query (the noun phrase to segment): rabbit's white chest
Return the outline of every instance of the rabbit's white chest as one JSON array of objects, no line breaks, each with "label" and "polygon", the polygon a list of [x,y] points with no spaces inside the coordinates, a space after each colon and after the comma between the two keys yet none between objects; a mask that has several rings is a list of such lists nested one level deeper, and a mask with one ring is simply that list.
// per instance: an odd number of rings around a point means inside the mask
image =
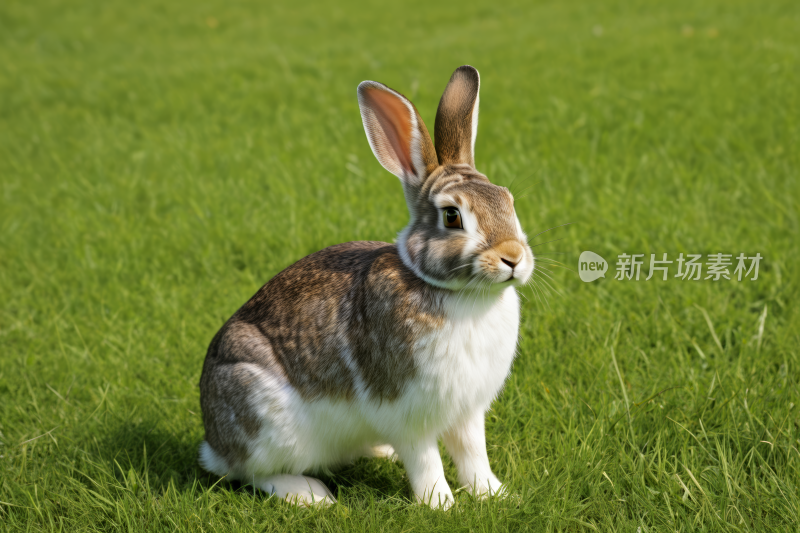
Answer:
[{"label": "rabbit's white chest", "polygon": [[406,405],[407,420],[417,425],[419,430],[442,430],[478,410],[486,410],[500,391],[509,373],[516,349],[520,314],[518,297],[514,288],[507,288],[504,292],[489,299],[460,298],[454,297],[446,302],[448,318],[445,326],[429,338],[423,340],[417,345],[418,378],[406,389],[403,400]]}]

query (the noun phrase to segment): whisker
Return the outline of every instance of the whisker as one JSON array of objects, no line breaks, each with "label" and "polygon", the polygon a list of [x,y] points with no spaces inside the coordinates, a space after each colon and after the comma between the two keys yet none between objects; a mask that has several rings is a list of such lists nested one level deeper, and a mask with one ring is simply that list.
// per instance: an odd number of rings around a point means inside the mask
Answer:
[{"label": "whisker", "polygon": [[552,264],[559,264],[564,265],[563,263],[553,258],[547,257],[534,256],[534,259],[538,259],[538,260]]},{"label": "whisker", "polygon": [[541,288],[536,282],[535,278],[531,277],[530,286],[532,290],[537,296],[542,304],[544,308],[550,309],[549,301],[547,300],[547,296]]},{"label": "whisker", "polygon": [[543,309],[548,311],[552,311],[549,301],[552,296],[549,293],[545,292],[539,284],[535,284],[532,286],[536,288],[542,296],[542,299],[544,303]]},{"label": "whisker", "polygon": [[543,309],[545,307],[544,303],[536,290],[530,284],[526,284],[526,288],[527,287],[531,288],[532,293],[538,300]]},{"label": "whisker", "polygon": [[[518,196],[518,192],[513,191],[512,187],[517,181],[521,177],[518,175],[513,178],[511,183],[507,187],[515,198]],[[536,177],[532,174],[530,174],[521,178],[521,185],[525,185],[525,182]],[[538,185],[545,180],[540,178],[538,181],[526,187],[526,188]]]},{"label": "whisker", "polygon": [[536,190],[531,187],[527,187],[524,193],[517,195],[515,195],[515,200],[521,200],[527,197],[533,192]]},{"label": "whisker", "polygon": [[545,293],[552,296],[552,292],[550,288],[544,285],[544,281],[546,281],[540,276],[534,278],[536,282],[538,287]]},{"label": "whisker", "polygon": [[[513,197],[514,196],[515,200],[518,199],[523,198],[525,197],[525,193],[528,192],[539,184],[539,182],[528,185],[522,190],[522,191],[516,194],[512,192]],[[542,181],[544,180],[540,180],[540,182]]]},{"label": "whisker", "polygon": [[542,289],[548,292],[551,290],[557,294],[559,292],[556,290],[548,283],[546,278],[550,279],[555,284],[555,279],[549,274],[554,273],[548,268],[542,267],[540,264],[540,268],[534,270],[533,273],[532,279],[536,279],[539,283]]},{"label": "whisker", "polygon": [[538,258],[538,263],[543,264],[550,266],[564,268],[571,270],[567,265],[559,261],[554,260],[550,258]]},{"label": "whisker", "polygon": [[556,272],[551,268],[555,268],[566,269],[567,267],[560,265],[555,264],[546,262],[540,262],[537,266],[541,269],[545,269],[545,267],[547,267],[547,271],[550,272]]},{"label": "whisker", "polygon": [[562,238],[552,240],[537,244],[532,246],[529,243],[529,247],[532,248],[536,247],[553,242],[559,241],[564,239],[566,237],[562,237]]},{"label": "whisker", "polygon": [[545,270],[548,272],[555,272],[554,270],[550,270],[550,267],[560,268],[559,267],[558,265],[552,265],[549,263],[540,263],[537,265],[535,270]]},{"label": "whisker", "polygon": [[[510,192],[514,184],[520,176],[519,174],[515,174],[511,181],[506,187]],[[513,192],[512,190],[512,194],[513,196]]]},{"label": "whisker", "polygon": [[452,269],[449,271],[447,272],[449,273],[462,268],[468,267],[472,265],[472,263],[469,263],[462,265]]},{"label": "whisker", "polygon": [[461,300],[466,293],[467,289],[474,283],[479,282],[480,278],[476,277],[475,277],[466,284],[459,292],[457,297],[456,306],[457,307],[461,304]]},{"label": "whisker", "polygon": [[[545,178],[541,178],[531,183],[522,190],[525,191],[533,187],[535,187],[541,184],[545,181]],[[531,174],[523,178],[522,184],[526,184],[524,183],[530,180],[536,177],[532,174]],[[512,192],[516,199],[519,195],[519,193]],[[510,186],[509,189],[510,191]]]},{"label": "whisker", "polygon": [[544,269],[540,269],[538,272],[539,274],[543,274],[544,275],[552,281],[555,282],[555,279],[551,276],[550,275],[548,270]]},{"label": "whisker", "polygon": [[539,279],[540,278],[544,280],[546,278],[553,282],[554,283],[556,283],[556,280],[552,277],[549,275],[553,272],[546,272],[543,270],[541,270],[537,272],[537,279]]},{"label": "whisker", "polygon": [[538,236],[542,234],[558,228],[574,224],[576,222],[570,222],[572,223],[568,223],[553,227],[552,227],[537,234],[530,238],[529,239],[529,240],[534,239]]},{"label": "whisker", "polygon": [[546,285],[556,294],[563,297],[563,294],[562,294],[557,290],[550,285],[545,279],[540,277],[540,281]]},{"label": "whisker", "polygon": [[482,295],[483,289],[483,285],[479,285],[478,289],[476,292],[475,298],[474,298],[471,312],[474,312],[474,307],[476,303],[478,298]]},{"label": "whisker", "polygon": [[553,266],[552,267],[565,269],[577,274],[577,271],[569,267],[562,265],[550,263],[545,263],[549,266]]}]

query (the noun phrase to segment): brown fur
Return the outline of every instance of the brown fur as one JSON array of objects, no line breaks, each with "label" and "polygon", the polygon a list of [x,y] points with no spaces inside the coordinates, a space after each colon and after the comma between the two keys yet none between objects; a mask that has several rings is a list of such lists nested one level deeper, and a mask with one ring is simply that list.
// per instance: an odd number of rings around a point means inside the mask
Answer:
[{"label": "brown fur", "polygon": [[[464,277],[470,274],[469,269],[459,268],[472,259],[461,254],[468,238],[466,233],[441,228],[436,224],[442,212],[433,204],[433,198],[440,193],[446,193],[469,205],[479,222],[479,231],[483,237],[483,244],[475,251],[475,255],[501,245],[504,251],[513,245],[502,245],[509,241],[517,243],[518,239],[515,223],[513,199],[507,189],[490,183],[487,178],[467,164],[442,166],[426,180],[421,189],[413,208],[417,216],[409,231],[406,248],[411,259],[425,275],[437,280],[446,281]],[[501,250],[494,253],[500,261]]]},{"label": "brown fur", "polygon": [[[400,260],[395,245],[375,242],[353,242],[330,247],[302,259],[277,275],[259,290],[225,325],[210,346],[201,382],[201,396],[221,395],[232,402],[238,393],[234,384],[218,384],[224,366],[239,363],[252,363],[285,378],[307,400],[325,397],[346,399],[355,394],[355,380],[344,358],[349,352],[370,394],[377,399],[392,400],[401,394],[404,384],[416,374],[411,346],[418,338],[441,326],[444,320],[436,290],[416,277]],[[226,370],[223,379],[228,380],[230,372]]]},{"label": "brown fur", "polygon": [[453,73],[438,106],[434,129],[435,139],[435,147],[440,165],[451,164],[466,164],[475,167],[474,158],[472,152],[472,125],[473,113],[478,113],[474,106],[478,96],[480,83],[477,70],[470,66],[461,66]]},{"label": "brown fur", "polygon": [[[377,242],[351,242],[330,247],[302,259],[277,275],[259,290],[222,328],[209,347],[200,384],[206,439],[215,451],[233,464],[242,462],[248,455],[243,436],[253,437],[260,426],[250,405],[251,384],[255,378],[241,363],[250,363],[284,379],[306,400],[325,398],[349,399],[355,394],[355,378],[344,359],[349,353],[368,392],[376,401],[393,400],[401,394],[406,383],[416,375],[412,346],[416,340],[442,326],[444,318],[437,289],[426,284],[402,264],[394,245]],[[231,408],[236,420],[230,420]]]}]

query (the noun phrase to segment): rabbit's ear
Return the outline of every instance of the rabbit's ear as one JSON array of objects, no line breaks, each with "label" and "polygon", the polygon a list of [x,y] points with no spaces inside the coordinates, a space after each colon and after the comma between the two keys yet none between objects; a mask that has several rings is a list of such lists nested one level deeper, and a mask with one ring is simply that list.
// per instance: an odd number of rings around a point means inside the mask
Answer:
[{"label": "rabbit's ear", "polygon": [[435,121],[435,146],[440,164],[468,164],[474,168],[474,146],[477,133],[479,101],[480,78],[478,71],[469,65],[459,67],[453,73],[440,101]]},{"label": "rabbit's ear", "polygon": [[419,186],[438,166],[437,156],[427,128],[412,103],[399,93],[382,84],[372,81],[364,81],[358,85],[358,100],[364,128],[370,145],[374,154],[383,167],[400,178],[403,182],[413,186]]}]

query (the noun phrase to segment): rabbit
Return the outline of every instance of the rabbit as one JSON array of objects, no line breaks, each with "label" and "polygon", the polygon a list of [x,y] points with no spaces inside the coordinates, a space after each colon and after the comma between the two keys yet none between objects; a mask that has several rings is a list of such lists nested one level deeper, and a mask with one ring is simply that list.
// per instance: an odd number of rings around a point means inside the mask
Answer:
[{"label": "rabbit", "polygon": [[380,83],[365,80],[356,89],[362,120],[370,147],[382,166],[400,179],[410,215],[409,224],[399,233],[396,245],[382,242],[350,242],[325,248],[298,261],[272,278],[224,324],[209,346],[199,386],[206,440],[200,446],[200,463],[207,471],[249,484],[301,505],[328,504],[337,501],[323,483],[302,473],[325,471],[363,456],[397,457],[404,463],[415,501],[445,509],[454,503],[436,441],[441,437],[457,468],[459,483],[480,497],[506,493],[504,487],[492,471],[485,446],[484,415],[504,385],[516,353],[521,307],[516,288],[525,284],[534,271],[534,258],[515,212],[514,199],[508,189],[493,184],[474,167],[474,148],[477,131],[480,81],[478,70],[466,65],[455,70],[441,98],[435,120],[435,146],[415,106],[401,94]]}]

